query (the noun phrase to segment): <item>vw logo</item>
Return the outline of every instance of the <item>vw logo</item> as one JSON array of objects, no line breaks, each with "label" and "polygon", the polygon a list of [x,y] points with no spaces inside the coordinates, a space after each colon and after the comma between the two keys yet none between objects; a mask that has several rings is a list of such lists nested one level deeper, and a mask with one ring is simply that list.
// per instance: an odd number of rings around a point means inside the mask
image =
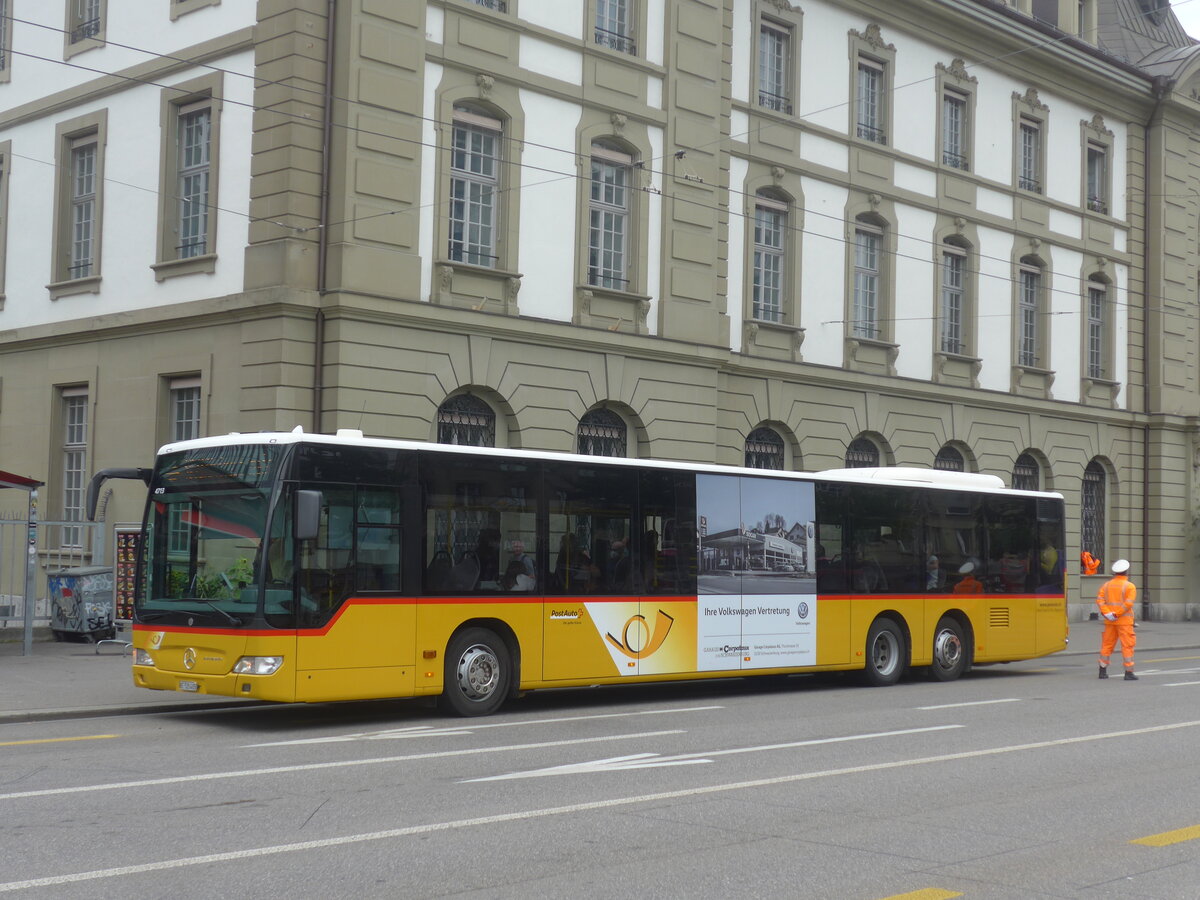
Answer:
[{"label": "vw logo", "polygon": [[187,670],[192,670],[196,662],[196,651],[190,647],[183,652],[183,664]]},{"label": "vw logo", "polygon": [[803,619],[807,618],[809,611],[809,605],[805,602],[802,601],[797,608],[797,614],[799,618]]}]

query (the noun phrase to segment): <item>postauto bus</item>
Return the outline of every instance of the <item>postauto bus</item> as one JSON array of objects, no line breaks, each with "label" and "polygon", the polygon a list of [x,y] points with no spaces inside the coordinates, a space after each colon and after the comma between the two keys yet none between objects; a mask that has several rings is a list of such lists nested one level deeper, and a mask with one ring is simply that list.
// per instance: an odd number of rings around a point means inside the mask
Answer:
[{"label": "postauto bus", "polygon": [[489,714],[518,692],[555,687],[858,669],[868,685],[892,685],[911,666],[947,682],[973,666],[1043,656],[1066,647],[1063,499],[1055,494],[1009,490],[994,476],[899,468],[839,470],[808,474],[371,439],[356,431],[320,435],[295,432],[238,434],[167,444],[151,469],[107,469],[92,479],[90,502],[108,477],[141,477],[148,485],[133,618],[133,680],[139,687],[290,702],[437,696],[447,710],[463,715]]}]

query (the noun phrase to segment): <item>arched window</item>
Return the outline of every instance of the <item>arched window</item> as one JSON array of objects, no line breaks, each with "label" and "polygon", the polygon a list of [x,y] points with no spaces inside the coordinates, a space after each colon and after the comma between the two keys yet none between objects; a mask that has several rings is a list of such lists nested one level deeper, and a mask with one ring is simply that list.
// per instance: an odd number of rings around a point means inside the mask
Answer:
[{"label": "arched window", "polygon": [[785,469],[785,447],[783,439],[775,430],[765,427],[760,427],[752,431],[746,440],[745,451],[745,467],[752,468],[780,470]]},{"label": "arched window", "polygon": [[487,447],[495,447],[495,413],[484,401],[471,394],[461,394],[447,400],[439,407],[437,417],[437,442],[446,444]]},{"label": "arched window", "polygon": [[1023,453],[1017,459],[1013,469],[1011,483],[1014,490],[1041,490],[1040,467],[1036,459],[1028,453]]},{"label": "arched window", "polygon": [[627,425],[616,413],[606,409],[594,409],[585,414],[580,420],[577,435],[578,453],[586,455],[625,457],[627,445]]},{"label": "arched window", "polygon": [[938,452],[935,459],[934,468],[939,470],[961,472],[965,472],[965,462],[963,456],[960,451],[950,446],[944,446]]},{"label": "arched window", "polygon": [[846,452],[845,463],[846,468],[878,467],[880,459],[879,450],[873,442],[866,438],[860,437],[851,442]]},{"label": "arched window", "polygon": [[1082,486],[1081,509],[1081,549],[1088,551],[1097,557],[1104,558],[1105,551],[1106,477],[1105,469],[1094,459],[1085,469]]}]

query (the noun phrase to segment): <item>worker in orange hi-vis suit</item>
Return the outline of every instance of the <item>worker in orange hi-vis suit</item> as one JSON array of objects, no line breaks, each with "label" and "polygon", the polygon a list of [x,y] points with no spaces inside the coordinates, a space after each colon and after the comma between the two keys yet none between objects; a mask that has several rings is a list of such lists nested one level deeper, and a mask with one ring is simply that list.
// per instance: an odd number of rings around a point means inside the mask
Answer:
[{"label": "worker in orange hi-vis suit", "polygon": [[1113,577],[1099,589],[1097,603],[1104,626],[1099,659],[1099,679],[1108,678],[1107,669],[1115,643],[1120,640],[1124,665],[1124,679],[1128,681],[1139,680],[1134,673],[1134,649],[1136,641],[1134,626],[1133,608],[1136,597],[1136,586],[1128,579],[1129,561],[1119,558],[1112,566]]},{"label": "worker in orange hi-vis suit", "polygon": [[1088,575],[1095,575],[1099,570],[1102,563],[1101,559],[1092,555],[1089,551],[1085,550],[1081,554],[1081,562],[1083,569],[1083,574]]},{"label": "worker in orange hi-vis suit", "polygon": [[972,561],[968,561],[959,568],[959,574],[965,576],[953,587],[953,593],[958,594],[981,594],[984,590],[984,586],[974,575],[975,569],[975,565]]}]

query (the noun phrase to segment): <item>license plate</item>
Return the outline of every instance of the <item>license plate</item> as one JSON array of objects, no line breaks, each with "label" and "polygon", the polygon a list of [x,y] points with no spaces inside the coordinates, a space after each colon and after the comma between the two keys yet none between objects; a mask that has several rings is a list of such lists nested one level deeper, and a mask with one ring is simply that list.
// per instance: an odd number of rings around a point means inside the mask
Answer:
[{"label": "license plate", "polygon": [[197,682],[193,681],[181,681],[178,684],[178,690],[182,691],[195,692],[199,691],[199,686]]}]

